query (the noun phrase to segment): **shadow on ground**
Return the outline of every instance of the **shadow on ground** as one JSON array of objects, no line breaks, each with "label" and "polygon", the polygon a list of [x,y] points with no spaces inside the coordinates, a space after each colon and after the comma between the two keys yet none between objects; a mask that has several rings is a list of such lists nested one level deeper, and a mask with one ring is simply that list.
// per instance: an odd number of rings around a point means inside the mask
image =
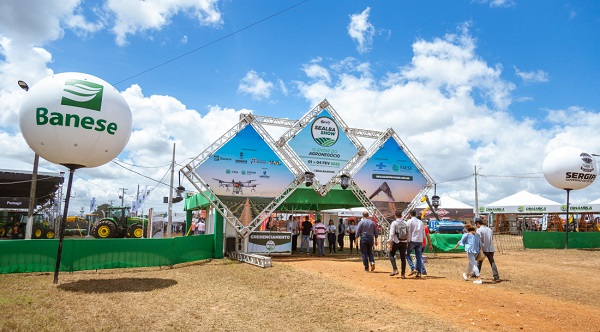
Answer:
[{"label": "shadow on ground", "polygon": [[167,288],[176,285],[177,281],[172,279],[152,278],[118,278],[114,279],[102,279],[80,280],[59,285],[58,288],[66,291],[86,293],[107,293],[130,292],[148,292],[159,289]]}]

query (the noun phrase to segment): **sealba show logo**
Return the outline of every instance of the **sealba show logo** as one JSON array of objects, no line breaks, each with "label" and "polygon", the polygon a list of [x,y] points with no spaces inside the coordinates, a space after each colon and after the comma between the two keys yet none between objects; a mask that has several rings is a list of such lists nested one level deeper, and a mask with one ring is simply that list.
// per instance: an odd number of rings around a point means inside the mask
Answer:
[{"label": "sealba show logo", "polygon": [[337,141],[339,136],[339,129],[337,125],[331,118],[327,117],[318,117],[313,123],[311,129],[312,136],[315,142],[321,146],[326,147],[330,147],[334,145]]},{"label": "sealba show logo", "polygon": [[[94,130],[100,132],[106,131],[108,134],[113,135],[117,132],[117,124],[113,122],[109,122],[105,119],[100,118],[96,119],[90,116],[81,116],[78,114],[73,114],[57,112],[50,112],[46,107],[37,107],[35,115],[36,119],[36,124],[39,126],[49,125],[53,126],[81,128],[87,130]],[[68,106],[100,112],[102,108],[102,100],[104,87],[102,85],[87,81],[75,79],[66,79],[60,106]]]}]

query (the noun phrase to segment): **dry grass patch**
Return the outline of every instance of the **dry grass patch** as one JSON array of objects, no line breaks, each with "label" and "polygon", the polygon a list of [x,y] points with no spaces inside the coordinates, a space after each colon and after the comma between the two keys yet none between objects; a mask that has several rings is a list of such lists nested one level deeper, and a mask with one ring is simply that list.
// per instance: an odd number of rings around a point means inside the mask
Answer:
[{"label": "dry grass patch", "polygon": [[563,330],[598,331],[600,326],[596,317],[600,317],[600,251],[564,250],[511,251],[496,257],[501,276],[505,281],[499,284],[492,283],[488,262],[484,262],[483,274],[486,280],[483,286],[463,282],[460,275],[466,267],[465,254],[439,254],[431,257],[427,266],[429,275],[425,280],[390,278],[391,265],[387,259],[378,259],[375,273],[364,273],[358,256],[327,256],[322,259],[302,256],[274,258],[274,267],[265,269],[229,260],[209,260],[167,268],[123,269],[61,273],[59,286],[52,285],[52,273],[0,275],[0,311],[6,314],[0,322],[0,331],[193,331],[255,331],[274,330],[297,331],[394,331],[401,329],[421,331],[496,330]]}]

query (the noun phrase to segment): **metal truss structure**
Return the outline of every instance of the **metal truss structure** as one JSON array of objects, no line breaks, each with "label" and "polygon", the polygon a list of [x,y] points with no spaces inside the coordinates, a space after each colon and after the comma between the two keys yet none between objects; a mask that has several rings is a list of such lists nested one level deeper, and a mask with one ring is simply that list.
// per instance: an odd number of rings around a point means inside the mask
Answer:
[{"label": "metal truss structure", "polygon": [[243,253],[237,252],[229,252],[229,258],[240,261],[257,266],[265,268],[268,267],[272,267],[272,261],[271,257],[264,256],[260,255]]},{"label": "metal truss structure", "polygon": [[[242,239],[247,239],[250,233],[259,228],[265,215],[270,215],[293,193],[295,189],[305,181],[305,174],[309,169],[291,148],[288,143],[322,111],[326,109],[352,143],[357,149],[357,153],[325,184],[318,183],[318,179],[314,179],[312,187],[319,195],[324,196],[335,186],[341,183],[342,174],[352,178],[365,164],[385,143],[390,138],[395,140],[402,150],[411,160],[428,183],[409,204],[405,210],[403,218],[407,217],[408,212],[418,204],[422,196],[427,193],[434,183],[432,179],[394,131],[390,128],[383,132],[363,129],[349,128],[326,99],[306,113],[300,120],[293,120],[247,114],[241,114],[239,123],[237,124],[181,169],[181,172],[193,185],[236,231]],[[195,171],[202,164],[248,125],[251,125],[266,143],[294,175],[295,179],[276,197],[245,227]],[[387,234],[389,230],[389,222],[374,204],[356,184],[350,183],[349,188],[370,214],[376,218],[383,234]],[[289,128],[282,136],[275,141],[262,125]],[[235,253],[238,259],[256,265],[264,267],[265,262],[253,255]],[[367,150],[358,139],[360,137],[375,140]],[[206,194],[205,190],[209,191],[213,197]]]}]

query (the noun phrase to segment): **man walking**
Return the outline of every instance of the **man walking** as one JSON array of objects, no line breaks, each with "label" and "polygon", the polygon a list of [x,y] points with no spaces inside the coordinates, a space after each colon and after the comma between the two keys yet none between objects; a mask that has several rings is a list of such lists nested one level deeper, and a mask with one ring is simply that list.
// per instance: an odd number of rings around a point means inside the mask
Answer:
[{"label": "man walking", "polygon": [[408,222],[409,230],[409,240],[407,252],[409,253],[413,250],[415,251],[416,261],[416,278],[421,278],[421,273],[423,268],[422,247],[422,243],[425,236],[424,226],[422,221],[416,218],[416,212],[414,209],[410,211],[411,218]]},{"label": "man walking", "polygon": [[286,230],[287,232],[291,232],[292,236],[292,253],[295,253],[297,249],[298,227],[299,229],[298,221],[294,220],[293,216],[290,216],[288,220],[286,222]]},{"label": "man walking", "polygon": [[303,253],[309,254],[309,244],[312,228],[312,223],[308,220],[308,216],[306,216],[302,224],[302,230],[301,251],[303,251]]},{"label": "man walking", "polygon": [[390,227],[388,243],[389,256],[393,269],[393,270],[390,276],[394,276],[398,274],[398,271],[396,263],[395,254],[398,250],[400,254],[401,266],[401,278],[405,279],[406,263],[406,256],[408,237],[408,225],[401,219],[402,215],[402,210],[396,210],[395,215],[396,219],[392,223]]},{"label": "man walking", "polygon": [[367,273],[369,270],[369,262],[370,264],[370,271],[374,271],[375,267],[375,264],[373,252],[373,245],[377,245],[378,230],[375,224],[369,217],[368,211],[363,211],[363,217],[357,226],[356,230],[356,234],[357,238],[356,241],[358,246],[358,237],[360,237],[360,247],[364,268]]},{"label": "man walking", "polygon": [[[481,219],[477,219],[475,222],[477,228],[477,232],[480,236],[481,239],[483,252],[490,263],[492,270],[494,282],[500,282],[500,279],[497,267],[494,260],[494,254],[495,250],[493,242],[493,232],[491,228],[487,227]],[[481,271],[483,260],[477,262],[477,266],[479,271]]]}]

